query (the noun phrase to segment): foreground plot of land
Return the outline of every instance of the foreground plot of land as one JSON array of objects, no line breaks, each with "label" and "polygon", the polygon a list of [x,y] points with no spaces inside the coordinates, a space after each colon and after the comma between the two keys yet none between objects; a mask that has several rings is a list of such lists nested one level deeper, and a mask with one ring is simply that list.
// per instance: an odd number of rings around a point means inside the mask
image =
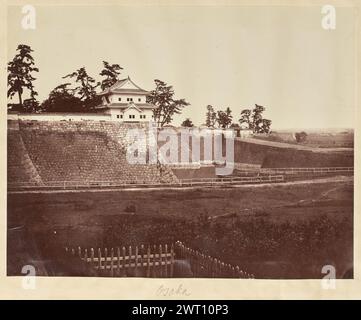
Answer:
[{"label": "foreground plot of land", "polygon": [[[28,234],[33,238],[37,252],[42,259],[49,258],[56,249],[67,245],[87,247],[169,243],[179,240],[205,253],[237,265],[261,278],[322,278],[322,266],[328,264],[336,265],[337,277],[343,277],[352,268],[353,250],[353,180],[349,177],[320,179],[311,183],[299,182],[280,184],[207,189],[193,188],[182,190],[127,190],[79,192],[25,193],[8,194],[9,227],[25,226]],[[9,246],[16,246],[9,241]]]}]

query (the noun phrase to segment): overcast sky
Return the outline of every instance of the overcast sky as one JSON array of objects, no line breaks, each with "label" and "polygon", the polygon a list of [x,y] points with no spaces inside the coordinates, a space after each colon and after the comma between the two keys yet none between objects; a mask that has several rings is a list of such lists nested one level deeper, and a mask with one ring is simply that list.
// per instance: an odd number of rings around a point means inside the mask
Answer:
[{"label": "overcast sky", "polygon": [[336,8],[336,30],[324,30],[321,26],[321,10],[320,6],[304,7],[138,7],[93,6],[36,7],[37,19],[36,30],[22,30],[20,21],[22,17],[21,7],[10,7],[8,19],[8,59],[12,58],[19,43],[28,44],[33,48],[35,61],[40,70],[35,85],[41,101],[46,98],[51,90],[64,81],[61,77],[83,66],[87,68],[89,74],[99,80],[103,60],[119,64],[124,68],[122,77],[130,76],[135,83],[147,90],[154,89],[154,79],[160,79],[174,86],[177,98],[185,98],[190,104],[176,120],[176,125],[189,116],[195,124],[204,124],[206,107],[209,103],[217,109],[231,108],[236,122],[242,108],[251,107],[256,103],[266,106],[265,117],[272,119],[274,129],[353,127],[355,98],[354,14],[352,8]]}]

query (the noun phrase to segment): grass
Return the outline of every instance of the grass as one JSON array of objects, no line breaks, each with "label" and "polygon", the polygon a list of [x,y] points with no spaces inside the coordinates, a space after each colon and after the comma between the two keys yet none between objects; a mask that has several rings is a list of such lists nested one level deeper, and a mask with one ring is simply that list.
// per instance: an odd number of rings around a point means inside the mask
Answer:
[{"label": "grass", "polygon": [[353,234],[353,186],[351,181],[337,182],[330,181],[325,183],[302,184],[247,187],[236,189],[213,189],[154,191],[129,191],[33,194],[9,194],[8,199],[9,225],[24,224],[33,236],[43,257],[51,256],[52,252],[61,246],[110,247],[129,245],[170,243],[179,240],[192,247],[229,263],[236,264],[260,278],[320,278],[322,266],[326,264],[336,265],[337,274],[340,278],[352,266]]}]

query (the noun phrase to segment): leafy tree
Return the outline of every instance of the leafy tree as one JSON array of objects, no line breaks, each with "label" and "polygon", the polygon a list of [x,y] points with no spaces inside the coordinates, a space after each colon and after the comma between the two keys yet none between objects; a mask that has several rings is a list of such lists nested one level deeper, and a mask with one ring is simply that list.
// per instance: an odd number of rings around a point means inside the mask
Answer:
[{"label": "leafy tree", "polygon": [[230,128],[234,130],[236,132],[236,136],[239,137],[240,137],[240,132],[241,128],[239,124],[237,123],[232,123],[230,126]]},{"label": "leafy tree", "polygon": [[100,71],[100,76],[102,76],[106,78],[102,80],[101,85],[100,84],[102,90],[104,90],[110,87],[117,82],[120,71],[124,69],[118,64],[110,64],[106,61],[103,61],[103,66],[104,66],[101,72]]},{"label": "leafy tree", "polygon": [[160,80],[156,79],[155,81],[156,87],[155,89],[151,91],[147,98],[147,102],[152,104],[156,107],[153,111],[154,121],[157,123],[158,127],[162,127],[167,124],[171,123],[174,114],[180,114],[183,108],[190,104],[184,100],[186,99],[174,99],[174,92],[173,87]]},{"label": "leafy tree", "polygon": [[217,121],[217,114],[214,110],[213,106],[209,105],[207,106],[206,121],[206,126],[209,127],[215,127],[215,125]]},{"label": "leafy tree", "polygon": [[100,102],[100,98],[96,94],[96,88],[101,84],[95,81],[95,79],[88,75],[84,66],[74,72],[63,77],[64,78],[74,78],[75,82],[78,86],[71,90],[79,97],[82,102],[83,100],[85,111],[89,111],[95,108]]},{"label": "leafy tree", "polygon": [[23,106],[23,111],[28,112],[35,112],[40,111],[39,102],[34,98],[30,98],[28,99],[24,99]]},{"label": "leafy tree", "polygon": [[228,106],[227,109],[225,111],[219,110],[221,111],[217,111],[217,120],[218,126],[224,129],[228,128],[231,125],[233,117],[231,114],[231,110]]},{"label": "leafy tree", "polygon": [[270,129],[271,127],[272,121],[268,119],[262,119],[261,125],[260,125],[259,129],[258,129],[260,133],[270,133]]},{"label": "leafy tree", "polygon": [[190,119],[191,118],[187,118],[182,122],[181,126],[184,127],[194,127],[194,125]]},{"label": "leafy tree", "polygon": [[306,141],[307,139],[307,133],[303,131],[301,132],[297,132],[295,135],[296,140],[298,143],[302,143]]},{"label": "leafy tree", "polygon": [[245,109],[241,111],[241,118],[239,119],[240,125],[245,124],[247,125],[247,129],[251,130],[255,129],[253,127],[253,121],[251,117],[252,115],[252,110],[248,109]]},{"label": "leafy tree", "polygon": [[41,103],[41,110],[47,112],[79,112],[84,111],[84,106],[82,100],[74,95],[73,89],[68,89],[69,83],[65,83],[58,86],[51,91],[48,98]]},{"label": "leafy tree", "polygon": [[[19,44],[16,50],[18,52],[15,56],[12,61],[8,62],[8,74],[7,81],[8,89],[7,94],[8,98],[12,99],[15,94],[17,94],[19,103],[18,108],[19,111],[35,111],[33,110],[38,104],[35,98],[38,94],[34,89],[33,81],[37,79],[32,76],[33,71],[38,73],[39,69],[35,67],[34,59],[31,54],[33,51],[30,46],[21,44]],[[25,105],[23,102],[22,96],[24,92],[24,88],[28,90],[30,94],[30,98]],[[14,106],[9,104],[8,106]]]},{"label": "leafy tree", "polygon": [[265,107],[255,104],[255,106],[252,110],[250,109],[245,109],[241,111],[241,117],[239,120],[241,126],[245,124],[247,128],[247,129],[251,130],[255,133],[269,133],[270,131],[271,124],[271,120],[263,118],[263,112],[265,111]]}]

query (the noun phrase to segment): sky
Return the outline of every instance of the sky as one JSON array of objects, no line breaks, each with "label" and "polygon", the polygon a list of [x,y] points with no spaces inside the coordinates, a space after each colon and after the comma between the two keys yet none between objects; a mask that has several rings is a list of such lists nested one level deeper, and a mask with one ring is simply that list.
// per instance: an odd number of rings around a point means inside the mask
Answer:
[{"label": "sky", "polygon": [[231,107],[234,122],[238,121],[241,109],[252,108],[256,103],[266,107],[264,117],[272,119],[272,129],[319,128],[354,128],[355,88],[355,55],[354,12],[352,8],[336,8],[336,30],[324,30],[321,26],[322,15],[320,6],[304,7],[251,7],[239,6],[217,7],[147,6],[36,6],[36,30],[25,30],[20,26],[23,15],[19,6],[11,6],[8,10],[8,60],[13,58],[18,43],[32,46],[36,66],[40,69],[34,84],[39,94],[39,100],[43,101],[54,87],[67,81],[63,76],[84,66],[90,75],[99,81],[103,60],[120,64],[124,69],[120,78],[129,76],[138,85],[147,90],[154,89],[154,79],[160,79],[174,87],[176,98],[183,98],[190,103],[179,116],[175,117],[174,124],[178,125],[188,116],[197,126],[205,122],[206,105],[211,104],[217,111]]}]

